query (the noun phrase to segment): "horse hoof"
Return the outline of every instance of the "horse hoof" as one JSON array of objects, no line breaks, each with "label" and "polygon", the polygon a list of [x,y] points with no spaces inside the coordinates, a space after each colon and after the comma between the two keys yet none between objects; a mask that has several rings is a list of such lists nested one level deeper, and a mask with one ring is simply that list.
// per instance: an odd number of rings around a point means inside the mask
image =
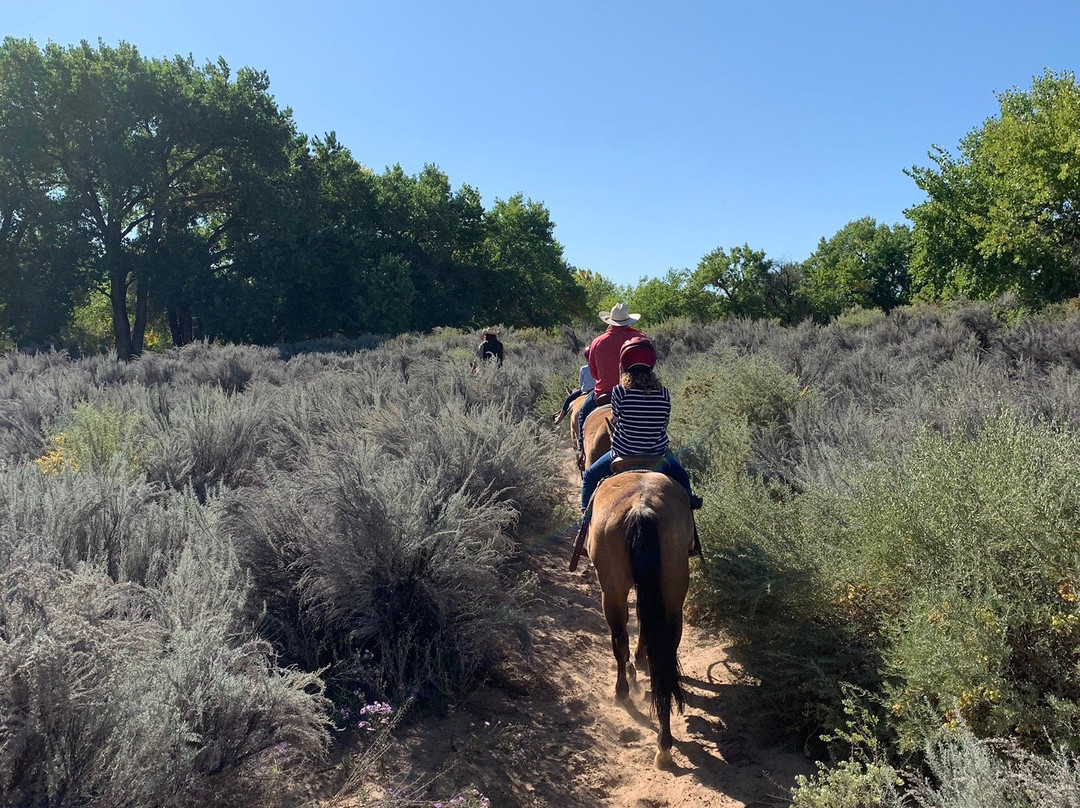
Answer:
[{"label": "horse hoof", "polygon": [[627,686],[627,689],[622,691],[616,691],[615,698],[615,703],[618,705],[625,705],[629,700],[629,689]]},{"label": "horse hoof", "polygon": [[658,769],[663,769],[670,768],[673,764],[673,758],[670,750],[658,750],[655,755],[654,760],[654,766]]}]

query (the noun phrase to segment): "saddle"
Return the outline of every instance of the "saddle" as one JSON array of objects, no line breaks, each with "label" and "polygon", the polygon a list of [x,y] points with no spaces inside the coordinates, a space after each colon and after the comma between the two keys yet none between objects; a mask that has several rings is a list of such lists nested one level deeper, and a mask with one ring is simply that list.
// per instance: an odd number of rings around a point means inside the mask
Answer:
[{"label": "saddle", "polygon": [[[618,474],[630,472],[645,472],[656,471],[663,463],[665,458],[661,455],[629,455],[612,458],[611,475],[600,481],[591,498],[595,498],[596,493],[607,480]],[[590,500],[583,515],[575,541],[569,568],[571,572],[576,571],[580,557],[584,554],[585,543],[592,514],[592,500]],[[704,562],[697,526],[692,512],[701,506],[700,498],[695,502],[691,498],[691,518],[694,523],[694,529],[692,547],[688,548],[690,556],[700,556]]]},{"label": "saddle", "polygon": [[626,455],[612,458],[611,469],[612,475],[629,471],[656,471],[663,463],[665,458],[661,455]]}]

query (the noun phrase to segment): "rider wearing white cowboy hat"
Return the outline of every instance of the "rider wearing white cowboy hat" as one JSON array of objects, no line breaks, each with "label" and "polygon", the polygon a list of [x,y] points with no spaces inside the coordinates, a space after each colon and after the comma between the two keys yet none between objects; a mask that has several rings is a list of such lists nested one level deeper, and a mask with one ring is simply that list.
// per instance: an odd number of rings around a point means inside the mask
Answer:
[{"label": "rider wearing white cowboy hat", "polygon": [[589,347],[589,370],[595,382],[594,388],[585,399],[579,412],[577,425],[579,446],[583,446],[583,431],[585,419],[597,406],[596,401],[597,397],[608,394],[619,383],[620,371],[619,359],[621,348],[625,342],[633,337],[645,337],[644,333],[632,327],[642,316],[637,313],[630,313],[626,304],[619,302],[611,310],[598,312],[600,319],[608,325],[607,330],[592,341]]}]

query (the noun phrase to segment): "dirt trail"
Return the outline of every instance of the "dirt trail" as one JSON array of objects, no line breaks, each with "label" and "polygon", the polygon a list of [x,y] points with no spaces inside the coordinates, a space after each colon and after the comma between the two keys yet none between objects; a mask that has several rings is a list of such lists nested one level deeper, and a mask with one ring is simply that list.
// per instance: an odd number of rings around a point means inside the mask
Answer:
[{"label": "dirt trail", "polygon": [[[427,716],[405,732],[403,758],[394,763],[409,767],[413,781],[430,781],[427,798],[447,798],[474,786],[499,808],[515,806],[609,806],[613,808],[733,808],[761,808],[784,805],[795,776],[813,769],[801,752],[761,742],[748,694],[751,687],[727,652],[724,638],[687,625],[680,650],[687,704],[684,715],[673,715],[675,768],[661,771],[653,767],[657,723],[649,716],[647,680],[639,675],[629,708],[614,703],[615,667],[608,628],[599,610],[600,594],[592,566],[585,557],[574,574],[567,570],[573,534],[538,539],[525,560],[539,578],[535,598],[528,610],[533,645],[528,668],[510,672],[503,683],[486,686],[442,716]],[[631,637],[636,638],[636,622],[631,617]]]}]

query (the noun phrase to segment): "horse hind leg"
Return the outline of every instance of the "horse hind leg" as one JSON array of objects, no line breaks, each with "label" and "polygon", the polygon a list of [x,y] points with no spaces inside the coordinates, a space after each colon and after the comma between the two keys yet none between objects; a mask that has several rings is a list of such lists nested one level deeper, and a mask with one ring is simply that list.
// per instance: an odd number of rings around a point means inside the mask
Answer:
[{"label": "horse hind leg", "polygon": [[629,661],[629,637],[626,629],[628,618],[628,612],[625,598],[621,599],[608,597],[603,595],[603,610],[612,634],[612,647],[617,666],[617,676],[615,692],[615,698],[618,703],[626,702],[629,697],[629,684],[627,676],[627,669]]},{"label": "horse hind leg", "polygon": [[634,662],[636,666],[643,674],[648,675],[649,671],[649,666],[646,647],[639,628],[638,638],[634,658]]},{"label": "horse hind leg", "polygon": [[659,720],[660,728],[658,734],[657,751],[654,757],[654,766],[659,769],[667,768],[673,766],[673,757],[671,751],[673,744],[673,739],[670,727],[670,710],[659,716]]}]

